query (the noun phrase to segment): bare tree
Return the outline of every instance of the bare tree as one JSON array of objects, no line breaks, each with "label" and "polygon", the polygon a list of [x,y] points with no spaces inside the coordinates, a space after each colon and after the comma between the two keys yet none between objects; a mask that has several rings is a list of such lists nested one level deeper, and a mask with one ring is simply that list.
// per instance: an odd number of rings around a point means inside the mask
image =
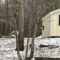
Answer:
[{"label": "bare tree", "polygon": [[[12,4],[12,10],[14,11],[13,14],[16,21],[16,48],[19,60],[22,60],[21,56],[19,51],[25,50],[24,49],[24,6],[23,8],[24,4],[24,1],[22,0],[14,0],[13,3],[15,4]],[[18,30],[18,34],[17,32]]]},{"label": "bare tree", "polygon": [[[43,16],[45,16],[46,14],[49,13],[50,11],[57,9],[56,3],[58,5],[57,3],[57,0],[29,0],[29,6],[27,6],[28,9],[31,9],[27,12],[27,15],[25,17],[28,15],[29,24],[28,24],[29,29],[28,30],[29,30],[29,33],[28,33],[27,48],[26,48],[26,55],[25,55],[25,60],[31,60],[33,58],[33,54],[34,54],[34,40],[35,40],[36,34],[37,33],[37,30],[39,28],[38,32],[40,30],[40,27],[42,25],[42,22],[41,19]],[[13,9],[13,14],[16,21],[16,49],[17,49],[17,53],[18,53],[19,60],[22,60],[21,55],[20,55],[20,52],[18,52],[24,49],[24,7],[23,6],[24,6],[24,3],[23,0],[14,0],[14,1],[12,0],[10,0],[14,2],[14,4],[12,4],[12,6],[13,8],[12,9]],[[29,38],[31,37],[31,33],[32,33],[31,52],[29,57],[27,57],[27,54],[28,54],[28,45],[30,45],[28,44],[29,43]],[[19,32],[17,33],[17,31]],[[33,28],[33,27],[35,27]],[[8,6],[8,5],[7,5]],[[28,8],[29,7],[29,8]],[[7,13],[8,14],[8,13]],[[8,16],[8,15],[7,15]],[[33,31],[32,30],[33,30]]]},{"label": "bare tree", "polygon": [[13,15],[16,21],[16,28],[18,32],[18,36],[16,37],[18,37],[18,41],[15,42],[17,43],[16,46],[16,50],[18,46],[17,45],[18,43],[19,47],[19,50],[24,50],[24,1],[22,0],[13,0],[12,3],[13,1],[12,5]]}]

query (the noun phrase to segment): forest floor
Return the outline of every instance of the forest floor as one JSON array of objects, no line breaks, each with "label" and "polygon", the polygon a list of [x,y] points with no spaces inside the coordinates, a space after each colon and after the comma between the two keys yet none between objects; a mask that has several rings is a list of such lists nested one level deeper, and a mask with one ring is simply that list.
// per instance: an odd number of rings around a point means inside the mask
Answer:
[{"label": "forest floor", "polygon": [[[47,48],[49,47],[40,48],[39,46],[40,44],[49,45],[59,45],[60,46],[60,38],[52,39],[54,38],[50,39],[46,38],[47,39],[40,39],[40,37],[37,37],[35,40],[35,45],[34,49],[35,47],[34,52],[34,57],[48,57],[52,58],[50,57],[55,58],[60,58],[60,47],[56,48],[52,49]],[[15,51],[16,45],[16,39],[14,38],[0,38],[0,60],[17,60],[18,56],[17,58],[17,52]],[[24,44],[25,50],[21,52],[21,55],[23,59],[24,59],[26,48],[26,46],[27,38],[24,39]],[[29,48],[28,55],[29,57],[30,51],[30,45]],[[31,37],[30,39],[29,46],[31,43]],[[33,58],[32,60],[34,60]]]}]

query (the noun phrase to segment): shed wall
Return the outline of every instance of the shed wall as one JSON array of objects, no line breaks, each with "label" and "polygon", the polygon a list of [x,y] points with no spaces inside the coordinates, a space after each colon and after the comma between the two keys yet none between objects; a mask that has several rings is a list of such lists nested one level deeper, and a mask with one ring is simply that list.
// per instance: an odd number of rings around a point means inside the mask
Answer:
[{"label": "shed wall", "polygon": [[42,32],[42,37],[46,37],[55,36],[60,36],[60,30],[59,19],[60,11],[56,12],[46,17],[42,20],[43,24],[42,25],[44,26],[44,30]]},{"label": "shed wall", "polygon": [[52,24],[51,29],[52,27],[51,36],[60,36],[60,29],[59,22],[59,18],[60,12],[58,12],[52,15],[51,16],[52,19],[51,20]]},{"label": "shed wall", "polygon": [[50,32],[51,22],[50,20],[51,18],[49,15],[49,17],[44,20],[43,19],[43,24],[42,25],[44,26],[44,30],[42,32],[42,37],[45,37],[50,36]]}]

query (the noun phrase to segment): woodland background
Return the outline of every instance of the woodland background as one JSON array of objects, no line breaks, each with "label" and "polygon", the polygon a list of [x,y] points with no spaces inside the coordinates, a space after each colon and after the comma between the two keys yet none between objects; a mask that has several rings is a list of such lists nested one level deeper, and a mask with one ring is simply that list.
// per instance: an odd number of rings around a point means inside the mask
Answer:
[{"label": "woodland background", "polygon": [[[41,18],[45,16],[47,14],[52,11],[60,8],[60,0],[4,0],[6,2],[2,2],[3,0],[0,0],[0,34],[2,35],[9,36],[12,31],[17,31],[15,32],[16,34],[16,48],[18,55],[18,56],[20,59],[21,60],[22,60],[19,54],[19,51],[23,51],[24,49],[24,40],[25,42],[24,37],[28,37],[27,43],[26,52],[25,60],[31,60],[32,56],[33,58],[34,50],[34,43],[36,36],[40,36],[42,33],[41,26],[42,28],[42,22]],[[27,57],[28,51],[28,47],[29,45],[31,49],[31,52],[30,57]],[[29,40],[30,42],[29,38],[32,37],[32,40],[30,45],[29,44]],[[18,35],[17,33],[18,30]]]},{"label": "woodland background", "polygon": [[[35,21],[37,21],[37,32],[36,36],[38,36],[42,34],[40,26],[41,28],[42,24],[41,18],[45,16],[47,14],[52,11],[60,8],[60,0],[24,0],[23,2],[24,6],[23,8],[24,10],[24,14],[23,12],[24,16],[24,36],[27,37],[28,36],[29,28],[30,28],[31,32],[31,37],[33,34]],[[19,13],[20,12],[16,10],[19,10],[18,4],[19,6],[18,1],[19,0],[15,1],[17,0],[5,0],[5,3],[0,2],[0,34],[4,35],[8,35],[13,31],[16,29],[16,17],[15,13]],[[31,28],[29,26],[29,22],[31,22]],[[22,23],[21,20],[20,22]],[[19,16],[18,15],[18,17],[19,17]],[[36,19],[35,20],[35,18],[36,18]]]}]

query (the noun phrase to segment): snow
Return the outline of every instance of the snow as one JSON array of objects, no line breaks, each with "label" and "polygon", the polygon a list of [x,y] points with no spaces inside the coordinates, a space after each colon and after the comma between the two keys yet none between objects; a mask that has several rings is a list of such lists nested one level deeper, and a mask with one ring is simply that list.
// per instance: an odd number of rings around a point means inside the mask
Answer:
[{"label": "snow", "polygon": [[[35,44],[36,46],[35,46],[35,49],[39,49],[34,52],[37,52],[37,53],[35,53],[35,55],[36,57],[49,57],[49,58],[60,58],[60,38],[45,38],[45,39],[38,38],[35,40]],[[54,49],[49,49],[49,47],[44,47],[44,48],[41,48],[39,47],[40,44],[43,44],[43,45],[56,45],[59,46],[58,48],[54,48]],[[38,40],[38,41],[37,40]],[[37,43],[36,43],[37,42]]]},{"label": "snow", "polygon": [[[43,57],[56,58],[60,58],[60,38],[49,38],[41,39],[41,36],[40,36],[36,38],[35,39],[34,46],[35,44],[34,49],[34,57]],[[8,38],[2,37],[4,38],[0,38],[0,60],[17,60],[18,56],[17,57],[17,52],[15,51],[16,45],[16,39],[14,38]],[[58,48],[50,49],[48,47],[40,48],[39,46],[40,44],[49,45],[59,45],[59,47]],[[24,46],[25,50],[21,52],[20,52],[23,59],[25,58],[25,54],[27,43],[26,43],[28,39],[26,38],[24,38]],[[31,38],[30,39],[29,46],[28,57],[30,54],[30,50]],[[31,59],[34,60],[34,59],[35,58]]]}]

